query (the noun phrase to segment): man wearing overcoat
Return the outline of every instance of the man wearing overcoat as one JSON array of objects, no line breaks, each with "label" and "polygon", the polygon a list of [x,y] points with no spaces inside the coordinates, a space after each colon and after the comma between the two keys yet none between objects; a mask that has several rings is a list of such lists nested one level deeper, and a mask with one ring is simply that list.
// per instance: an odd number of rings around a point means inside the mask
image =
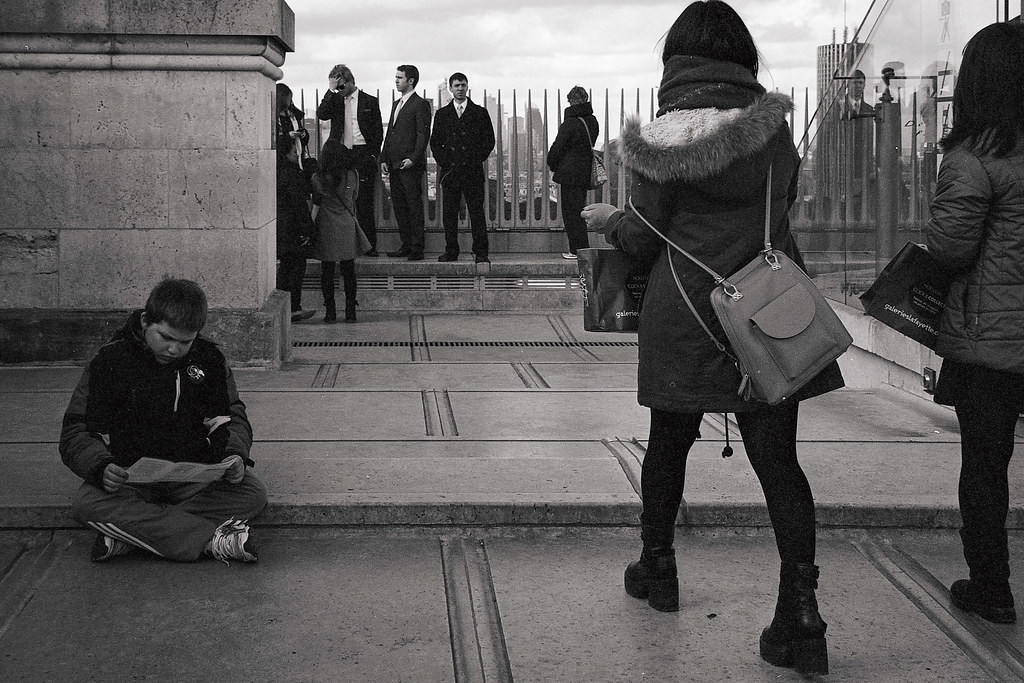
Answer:
[{"label": "man wearing overcoat", "polygon": [[455,72],[449,79],[449,87],[454,99],[436,113],[431,136],[431,148],[438,167],[438,175],[443,207],[442,218],[445,231],[446,249],[438,259],[443,262],[456,260],[459,254],[458,233],[458,220],[461,201],[465,198],[472,231],[472,249],[477,263],[489,263],[489,248],[484,207],[485,163],[495,145],[495,136],[490,116],[485,108],[474,103],[468,98],[468,80],[464,73]]}]

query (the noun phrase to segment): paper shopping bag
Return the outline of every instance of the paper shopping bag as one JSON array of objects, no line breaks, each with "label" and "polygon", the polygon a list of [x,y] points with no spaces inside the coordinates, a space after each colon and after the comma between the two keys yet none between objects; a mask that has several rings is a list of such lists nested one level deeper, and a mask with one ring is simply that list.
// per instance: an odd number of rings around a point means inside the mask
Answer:
[{"label": "paper shopping bag", "polygon": [[935,348],[940,318],[953,275],[920,246],[909,241],[882,271],[870,288],[859,297],[866,314],[931,349]]},{"label": "paper shopping bag", "polygon": [[649,273],[635,265],[629,255],[621,250],[586,248],[578,250],[578,265],[584,296],[584,330],[589,331],[633,331],[637,329],[643,297]]}]

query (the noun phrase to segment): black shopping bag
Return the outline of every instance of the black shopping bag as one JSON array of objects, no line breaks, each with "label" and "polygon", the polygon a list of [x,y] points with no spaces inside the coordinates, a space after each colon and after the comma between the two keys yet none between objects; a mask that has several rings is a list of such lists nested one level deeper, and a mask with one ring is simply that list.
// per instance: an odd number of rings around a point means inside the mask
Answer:
[{"label": "black shopping bag", "polygon": [[919,245],[908,242],[884,268],[870,288],[859,297],[866,314],[931,349],[935,348],[939,323],[945,300],[953,275]]},{"label": "black shopping bag", "polygon": [[641,305],[649,274],[648,270],[637,267],[625,252],[614,249],[585,248],[578,250],[578,265],[584,296],[584,330],[589,331],[633,331],[637,329]]}]

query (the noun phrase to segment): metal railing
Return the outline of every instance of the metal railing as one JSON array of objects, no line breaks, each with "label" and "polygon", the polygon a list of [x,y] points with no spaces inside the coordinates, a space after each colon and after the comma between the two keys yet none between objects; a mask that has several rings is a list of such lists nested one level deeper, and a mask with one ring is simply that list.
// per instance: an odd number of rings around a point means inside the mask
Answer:
[{"label": "metal railing", "polygon": [[[487,162],[487,181],[485,185],[485,210],[489,229],[497,231],[549,231],[562,229],[560,190],[547,167],[548,150],[563,119],[564,99],[559,89],[551,99],[547,90],[542,91],[536,104],[533,91],[511,91],[510,97],[499,90],[493,95],[485,90],[480,100],[473,100],[489,109],[495,130],[496,147]],[[589,193],[588,201],[603,201],[622,207],[628,195],[629,177],[616,158],[614,143],[627,117],[638,116],[645,122],[653,120],[657,109],[655,88],[592,92],[591,101],[600,124],[597,148],[603,151],[605,165],[609,173],[609,184]],[[441,230],[441,193],[436,191],[436,167],[428,151],[428,171],[424,181],[425,227],[429,230]],[[318,89],[308,103],[303,92],[298,93],[299,106],[307,113],[306,125],[310,132],[310,153],[317,155],[329,133],[329,122],[316,120],[314,112],[321,98]],[[398,229],[390,203],[390,192],[385,182],[380,178],[375,195],[378,229]],[[432,99],[425,90],[421,95],[430,102],[433,112],[448,101],[440,96]],[[375,93],[382,104],[382,118],[386,122],[391,103]],[[468,224],[464,208],[460,215],[460,228]],[[803,107],[806,119],[809,93],[805,90]],[[790,128],[796,131],[794,113],[790,118]],[[802,126],[796,140],[804,135]]]}]

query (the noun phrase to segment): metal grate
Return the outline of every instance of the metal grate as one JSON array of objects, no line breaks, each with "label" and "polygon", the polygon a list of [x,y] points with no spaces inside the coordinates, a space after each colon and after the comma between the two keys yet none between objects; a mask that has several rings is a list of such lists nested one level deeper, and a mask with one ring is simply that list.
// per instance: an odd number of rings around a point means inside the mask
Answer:
[{"label": "metal grate", "polygon": [[552,341],[511,341],[435,341],[421,342],[399,341],[293,341],[292,346],[298,348],[341,347],[407,347],[416,346],[439,347],[596,347],[637,347],[638,343],[633,341],[580,341],[574,342]]},{"label": "metal grate", "polygon": [[[579,290],[581,287],[578,276],[487,276],[465,275],[361,275],[357,277],[357,288],[366,290],[417,291],[433,291],[514,290]],[[303,280],[303,290],[319,290],[319,277],[310,276]]]},{"label": "metal grate", "polygon": [[483,290],[520,290],[524,289],[535,290],[540,289],[544,290],[561,289],[580,289],[579,276],[550,277],[510,276],[483,276]]},{"label": "metal grate", "polygon": [[[388,276],[359,276],[357,279],[357,288],[368,290],[387,290],[391,289],[390,280]],[[307,284],[304,284],[304,289],[312,289]]]}]

